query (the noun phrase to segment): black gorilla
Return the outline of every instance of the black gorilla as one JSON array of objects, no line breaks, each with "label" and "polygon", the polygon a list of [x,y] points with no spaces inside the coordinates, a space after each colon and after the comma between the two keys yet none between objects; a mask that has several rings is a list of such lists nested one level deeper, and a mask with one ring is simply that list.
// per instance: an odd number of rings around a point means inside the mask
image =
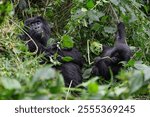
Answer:
[{"label": "black gorilla", "polygon": [[[24,25],[24,29],[28,34],[28,35],[26,34],[20,35],[20,38],[25,41],[27,41],[27,44],[30,52],[34,52],[37,51],[37,55],[38,54],[45,51],[47,44],[47,42],[50,37],[50,29],[49,25],[46,20],[42,17],[41,16],[37,16],[37,17],[30,18],[25,21]],[[39,48],[36,48],[36,44],[37,46]]]},{"label": "black gorilla", "polygon": [[104,46],[103,47],[102,55],[100,57],[96,57],[94,63],[94,65],[92,69],[92,74],[97,76],[101,76],[105,78],[107,80],[109,80],[111,76],[111,72],[114,74],[112,75],[116,75],[122,67],[121,61],[128,61],[130,59],[131,55],[131,51],[129,47],[126,42],[125,37],[125,27],[123,23],[121,21],[117,26],[117,33],[115,42],[114,47]]},{"label": "black gorilla", "polygon": [[[36,48],[35,44],[37,45],[38,49],[37,54],[42,53],[46,54],[45,55],[45,59],[46,58],[48,59],[45,61],[49,60],[49,57],[53,56],[56,52],[58,55],[57,59],[62,63],[60,66],[54,66],[54,68],[58,69],[61,71],[64,78],[65,83],[66,84],[64,85],[68,87],[71,83],[71,87],[74,87],[82,83],[82,79],[81,70],[83,63],[83,61],[81,53],[75,48],[67,49],[63,49],[59,48],[57,44],[53,44],[52,46],[46,47],[47,46],[47,42],[50,37],[50,28],[48,24],[45,19],[40,16],[36,17],[35,17],[27,19],[24,24],[25,30],[27,33],[26,35],[26,33],[20,36],[20,38],[26,41],[28,41],[27,44],[30,52],[35,52],[37,48]],[[65,57],[68,56],[72,58],[72,60],[68,62],[63,61],[62,57]]]},{"label": "black gorilla", "polygon": [[[71,87],[74,87],[82,83],[82,76],[81,71],[83,64],[83,58],[81,54],[76,48],[66,49],[61,49],[56,45],[58,44],[53,44],[53,45],[46,49],[46,58],[48,58],[56,53],[58,54],[57,60],[59,60],[62,64],[59,66],[54,66],[54,68],[59,69],[61,71],[65,81],[65,86],[67,86],[68,87],[72,81]],[[72,58],[72,60],[68,62],[65,61],[61,58],[65,57],[69,57],[68,56]]]}]

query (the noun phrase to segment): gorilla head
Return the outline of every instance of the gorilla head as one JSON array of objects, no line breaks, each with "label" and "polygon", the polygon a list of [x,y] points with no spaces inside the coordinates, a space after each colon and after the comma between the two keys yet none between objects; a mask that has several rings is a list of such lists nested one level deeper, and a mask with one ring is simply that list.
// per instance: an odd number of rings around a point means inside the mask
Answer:
[{"label": "gorilla head", "polygon": [[[30,51],[30,52],[34,52],[36,51],[36,47],[35,44],[37,45],[38,49],[37,53],[44,52],[46,45],[47,47],[47,42],[50,37],[50,29],[49,25],[46,20],[42,17],[41,16],[37,16],[35,17],[29,18],[25,21],[24,26],[25,31],[29,34],[29,36],[26,34],[21,35],[20,38],[23,40],[28,41],[27,44]],[[30,37],[33,39],[32,41],[30,38]]]}]

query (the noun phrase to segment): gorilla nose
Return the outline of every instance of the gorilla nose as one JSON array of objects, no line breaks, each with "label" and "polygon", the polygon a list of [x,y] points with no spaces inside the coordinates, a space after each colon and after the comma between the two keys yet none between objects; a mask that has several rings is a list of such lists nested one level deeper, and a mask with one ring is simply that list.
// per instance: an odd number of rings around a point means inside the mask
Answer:
[{"label": "gorilla nose", "polygon": [[35,29],[38,29],[38,27],[35,27]]}]

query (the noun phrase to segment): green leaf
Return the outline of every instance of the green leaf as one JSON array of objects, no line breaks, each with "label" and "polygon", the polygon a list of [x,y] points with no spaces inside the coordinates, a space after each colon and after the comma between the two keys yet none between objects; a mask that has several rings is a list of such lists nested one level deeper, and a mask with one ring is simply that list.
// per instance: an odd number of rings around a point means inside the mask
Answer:
[{"label": "green leaf", "polygon": [[120,10],[124,16],[126,13],[126,9],[121,6],[120,7],[119,6]]},{"label": "green leaf", "polygon": [[134,67],[135,61],[136,60],[130,59],[127,64],[127,66]]},{"label": "green leaf", "polygon": [[130,23],[134,22],[138,19],[134,13],[132,11],[131,15],[131,19],[129,21]]},{"label": "green leaf", "polygon": [[142,57],[143,53],[141,52],[137,52],[136,51],[135,56],[138,58]]},{"label": "green leaf", "polygon": [[88,0],[87,5],[86,3],[87,8],[92,9],[94,7],[94,3],[93,0]]},{"label": "green leaf", "polygon": [[141,63],[137,63],[133,66],[137,69],[140,70],[147,69],[149,67],[146,65]]},{"label": "green leaf", "polygon": [[82,13],[83,12],[87,12],[88,10],[85,8],[81,8]]},{"label": "green leaf", "polygon": [[101,44],[98,42],[94,41],[90,43],[90,50],[96,55],[100,55],[100,52],[101,54],[103,47],[102,49],[102,44]]},{"label": "green leaf", "polygon": [[92,22],[95,21],[99,21],[99,18],[105,15],[103,12],[100,12],[95,10],[91,10],[87,12],[88,18],[89,16],[89,20]]},{"label": "green leaf", "polygon": [[14,89],[21,89],[21,84],[19,83],[20,82],[15,79],[7,78],[1,78],[2,85],[3,85],[5,89],[13,90]]},{"label": "green leaf", "polygon": [[105,0],[101,0],[105,3],[108,3],[110,1]]},{"label": "green leaf", "polygon": [[127,10],[131,13],[132,12],[134,12],[127,3],[125,6]]},{"label": "green leaf", "polygon": [[62,35],[61,42],[61,48],[69,48],[67,49],[72,48],[73,48],[74,44],[74,43],[70,36],[66,35],[64,35],[63,37]]},{"label": "green leaf", "polygon": [[20,54],[22,52],[16,48],[13,48],[13,52],[16,54]]},{"label": "green leaf", "polygon": [[87,79],[90,78],[91,73],[92,69],[93,68],[88,68],[90,69],[86,69],[83,74],[82,77],[83,75],[83,79]]},{"label": "green leaf", "polygon": [[95,12],[96,11],[91,10],[93,11],[88,11],[88,16],[90,21],[91,19],[91,22],[95,21],[99,21],[99,18]]},{"label": "green leaf", "polygon": [[96,11],[98,17],[100,18],[106,15],[104,14],[106,13],[104,13],[100,11]]},{"label": "green leaf", "polygon": [[98,23],[94,23],[93,27],[92,25],[92,30],[98,31],[99,30],[101,25]]},{"label": "green leaf", "polygon": [[88,91],[90,94],[94,94],[98,93],[99,88],[97,83],[95,82],[91,82],[88,86]]},{"label": "green leaf", "polygon": [[86,16],[87,10],[84,8],[77,10],[75,14],[73,16],[72,14],[72,19],[76,21],[77,20],[82,19]]},{"label": "green leaf", "polygon": [[148,83],[147,81],[150,81],[150,67],[147,67],[147,68],[143,70],[144,76],[144,81]]},{"label": "green leaf", "polygon": [[44,81],[45,80],[52,79],[56,77],[56,71],[52,68],[50,66],[46,66],[46,67],[40,69],[36,71],[36,72],[33,78],[33,82],[39,81],[40,80]]},{"label": "green leaf", "polygon": [[0,24],[4,21],[5,17],[5,16],[12,15],[10,14],[13,9],[11,4],[10,1],[0,1]]},{"label": "green leaf", "polygon": [[128,88],[127,90],[127,87],[116,87],[115,86],[114,91],[117,96],[123,95],[122,94],[127,92]]},{"label": "green leaf", "polygon": [[104,31],[108,33],[113,34],[116,32],[116,28],[110,27],[104,27]]},{"label": "green leaf", "polygon": [[110,0],[111,2],[112,3],[117,6],[118,6],[118,5],[120,2],[120,0]]},{"label": "green leaf", "polygon": [[62,57],[62,59],[64,62],[68,62],[73,61],[73,58],[69,56],[64,56],[66,57]]},{"label": "green leaf", "polygon": [[129,82],[130,91],[131,93],[135,93],[137,91],[143,86],[144,80],[143,75],[141,71],[136,71],[134,72],[132,77],[130,77]]},{"label": "green leaf", "polygon": [[96,77],[94,77],[86,82],[83,82],[81,85],[81,86],[86,87],[92,82],[96,82],[99,78],[97,75]]}]

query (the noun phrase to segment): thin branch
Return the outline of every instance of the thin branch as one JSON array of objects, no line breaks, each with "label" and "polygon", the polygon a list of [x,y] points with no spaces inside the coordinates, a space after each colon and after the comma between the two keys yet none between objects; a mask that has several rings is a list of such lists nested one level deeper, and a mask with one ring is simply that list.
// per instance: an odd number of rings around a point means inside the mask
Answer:
[{"label": "thin branch", "polygon": [[87,40],[87,48],[88,60],[89,66],[91,64],[90,59],[90,51],[89,47],[90,49],[89,44],[90,40]]},{"label": "thin branch", "polygon": [[72,81],[73,83],[72,79],[69,85],[68,89],[65,100],[67,100],[70,90],[70,89],[72,85]]},{"label": "thin branch", "polygon": [[[28,1],[28,5],[29,9],[31,9],[31,5],[29,0]],[[32,16],[32,11],[31,13],[31,18]]]},{"label": "thin branch", "polygon": [[28,36],[30,40],[27,42],[32,41],[36,47],[36,51],[32,53],[35,54],[38,52],[38,46],[37,45],[30,35],[25,31],[16,23],[11,19],[8,19],[14,24],[23,32]]},{"label": "thin branch", "polygon": [[48,0],[46,2],[45,8],[43,14],[45,16],[47,8],[47,6],[48,6],[50,1]]},{"label": "thin branch", "polygon": [[116,12],[111,3],[112,2],[109,2],[110,6],[111,9],[113,13],[115,18],[116,18],[118,24],[120,22]]}]

